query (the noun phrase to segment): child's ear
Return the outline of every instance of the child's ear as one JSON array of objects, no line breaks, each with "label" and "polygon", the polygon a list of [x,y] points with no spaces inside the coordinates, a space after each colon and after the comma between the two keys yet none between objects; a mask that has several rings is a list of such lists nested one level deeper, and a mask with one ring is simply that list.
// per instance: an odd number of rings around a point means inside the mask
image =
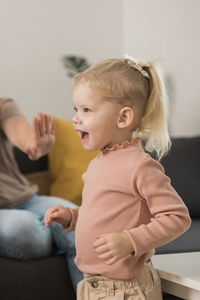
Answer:
[{"label": "child's ear", "polygon": [[120,110],[117,124],[119,128],[125,128],[131,125],[133,122],[134,117],[134,113],[133,108],[132,108],[128,106],[126,107],[125,107]]}]

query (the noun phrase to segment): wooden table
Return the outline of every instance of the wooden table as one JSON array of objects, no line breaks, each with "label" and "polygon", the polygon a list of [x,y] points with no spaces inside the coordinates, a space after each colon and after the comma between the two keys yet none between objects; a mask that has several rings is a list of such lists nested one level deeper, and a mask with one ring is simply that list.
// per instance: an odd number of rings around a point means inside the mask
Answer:
[{"label": "wooden table", "polygon": [[162,284],[162,288],[163,292],[180,297],[187,300],[200,300],[200,252],[189,252],[185,253],[167,254],[155,255],[151,258],[154,266],[157,270],[161,278]]}]

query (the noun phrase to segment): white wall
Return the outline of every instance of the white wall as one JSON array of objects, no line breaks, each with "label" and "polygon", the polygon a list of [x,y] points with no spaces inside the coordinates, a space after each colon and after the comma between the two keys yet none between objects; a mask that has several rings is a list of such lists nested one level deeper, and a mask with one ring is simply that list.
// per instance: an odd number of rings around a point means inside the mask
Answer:
[{"label": "white wall", "polygon": [[200,35],[199,31],[200,25],[200,20],[199,16],[200,10],[200,0],[195,0],[191,1],[185,0],[124,0],[123,43],[124,47],[124,51],[131,55],[144,58],[148,60],[157,59],[163,67],[166,75],[169,79],[171,84],[171,95],[170,99],[171,103],[171,118],[170,122],[171,134],[175,136],[191,136],[200,134]]},{"label": "white wall", "polygon": [[88,58],[91,63],[104,59],[106,57],[121,55],[122,41],[122,24],[121,1],[115,0],[82,0],[0,0],[0,91],[1,96],[14,98],[28,119],[30,121],[35,114],[40,111],[46,112],[64,118],[70,119],[72,115],[71,94],[71,83],[61,62],[62,55],[73,54],[82,55]]},{"label": "white wall", "polygon": [[40,110],[64,118],[71,119],[72,113],[71,98],[72,94],[71,83],[61,62],[61,56],[68,54],[76,54],[86,56],[91,63],[110,57],[117,57],[126,53],[130,55],[147,59],[159,59],[170,82],[171,104],[171,115],[170,126],[172,135],[200,135],[199,113],[200,109],[200,86],[199,82],[200,58],[200,40],[199,36],[200,20],[199,16],[200,6],[199,0],[87,0],[0,0],[0,96],[11,97],[15,99],[29,120]]}]

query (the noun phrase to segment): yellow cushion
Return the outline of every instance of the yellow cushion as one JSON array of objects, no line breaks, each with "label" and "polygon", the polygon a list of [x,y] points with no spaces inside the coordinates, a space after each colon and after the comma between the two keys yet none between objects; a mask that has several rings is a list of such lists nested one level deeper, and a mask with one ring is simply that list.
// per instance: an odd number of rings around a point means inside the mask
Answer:
[{"label": "yellow cushion", "polygon": [[57,118],[55,118],[55,133],[56,139],[55,144],[49,154],[49,162],[50,190],[50,195],[60,197],[71,201],[78,205],[82,204],[81,203],[81,196],[83,185],[81,176],[85,172],[90,161],[92,159],[99,153],[97,152],[89,152],[82,147],[79,136],[73,127],[72,122]]}]

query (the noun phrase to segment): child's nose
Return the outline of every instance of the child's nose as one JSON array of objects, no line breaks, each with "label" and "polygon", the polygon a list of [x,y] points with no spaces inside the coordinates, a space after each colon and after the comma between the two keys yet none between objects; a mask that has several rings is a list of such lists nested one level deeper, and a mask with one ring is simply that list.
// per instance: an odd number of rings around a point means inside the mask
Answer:
[{"label": "child's nose", "polygon": [[76,113],[73,117],[72,121],[76,124],[80,124],[81,123],[81,119],[78,113]]}]

